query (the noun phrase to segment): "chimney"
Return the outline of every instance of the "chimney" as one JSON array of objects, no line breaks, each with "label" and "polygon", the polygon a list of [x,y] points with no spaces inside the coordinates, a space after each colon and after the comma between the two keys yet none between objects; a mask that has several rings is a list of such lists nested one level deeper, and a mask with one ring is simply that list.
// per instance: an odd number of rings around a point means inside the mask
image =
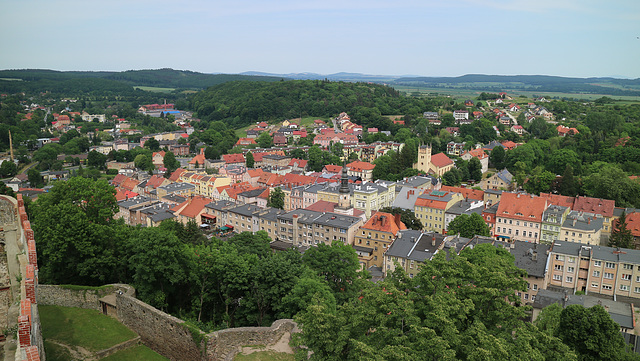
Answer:
[{"label": "chimney", "polygon": [[436,240],[435,233],[432,238],[432,243],[431,241],[432,246],[435,246]]},{"label": "chimney", "polygon": [[532,254],[532,261],[537,261],[537,251],[534,251]]},{"label": "chimney", "polygon": [[401,221],[401,216],[400,214],[396,214],[394,217],[394,220],[396,224],[399,228]]}]

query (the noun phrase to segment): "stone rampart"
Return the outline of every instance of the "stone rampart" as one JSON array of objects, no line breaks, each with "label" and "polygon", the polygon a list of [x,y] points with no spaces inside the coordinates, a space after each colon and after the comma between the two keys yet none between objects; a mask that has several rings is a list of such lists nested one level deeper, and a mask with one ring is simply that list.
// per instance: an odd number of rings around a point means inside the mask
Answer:
[{"label": "stone rampart", "polygon": [[119,284],[115,284],[98,287],[68,286],[64,285],[48,285],[38,284],[37,295],[38,304],[45,305],[52,305],[66,307],[72,307],[97,310],[101,311],[99,299],[109,294],[119,291],[126,293],[135,292],[133,288],[127,285]]},{"label": "stone rampart", "polygon": [[184,321],[163,312],[131,296],[124,294],[116,294],[116,300],[118,319],[126,326],[138,334],[145,345],[171,360],[182,361],[188,361],[201,360],[203,356],[201,344],[205,337],[203,332],[185,325]]},{"label": "stone rampart", "polygon": [[286,332],[292,333],[296,328],[296,324],[293,320],[287,319],[282,319],[274,322],[271,327],[244,327],[227,329],[214,332],[207,335],[207,339],[206,360],[214,360],[231,361],[238,352],[240,352],[243,346],[256,346],[261,345],[268,346],[276,344]]}]

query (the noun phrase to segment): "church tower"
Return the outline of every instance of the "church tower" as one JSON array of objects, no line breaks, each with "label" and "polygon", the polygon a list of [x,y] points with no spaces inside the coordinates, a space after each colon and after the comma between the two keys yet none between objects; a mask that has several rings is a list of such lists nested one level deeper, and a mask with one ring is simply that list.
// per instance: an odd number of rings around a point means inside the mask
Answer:
[{"label": "church tower", "polygon": [[341,184],[339,190],[339,198],[338,207],[345,210],[351,208],[350,195],[350,191],[348,183],[347,170],[346,164],[343,164],[342,171]]},{"label": "church tower", "polygon": [[428,173],[431,165],[431,158],[432,148],[431,144],[427,145],[423,145],[418,148],[418,161],[413,166],[413,168],[425,173]]}]

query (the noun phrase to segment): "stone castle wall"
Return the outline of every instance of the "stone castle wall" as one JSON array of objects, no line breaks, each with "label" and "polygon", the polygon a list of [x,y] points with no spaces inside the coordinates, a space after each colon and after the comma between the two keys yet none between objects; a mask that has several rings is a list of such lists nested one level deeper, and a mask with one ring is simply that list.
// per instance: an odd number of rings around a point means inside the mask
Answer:
[{"label": "stone castle wall", "polygon": [[126,293],[133,292],[133,288],[127,285],[117,284],[108,285],[103,287],[97,288],[90,287],[84,288],[80,286],[48,285],[38,284],[37,295],[38,304],[45,305],[53,305],[57,306],[90,309],[101,311],[99,299],[109,294],[119,291]]}]

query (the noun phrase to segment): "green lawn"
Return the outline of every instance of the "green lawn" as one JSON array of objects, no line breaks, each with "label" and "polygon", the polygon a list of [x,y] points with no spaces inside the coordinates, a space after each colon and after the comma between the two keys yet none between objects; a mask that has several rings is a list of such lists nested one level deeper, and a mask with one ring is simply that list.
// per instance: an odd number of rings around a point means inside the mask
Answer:
[{"label": "green lawn", "polygon": [[45,349],[46,357],[48,361],[67,361],[72,359],[70,351],[64,347],[52,343],[48,341],[44,341],[44,345]]},{"label": "green lawn", "polygon": [[[105,361],[142,361],[140,360],[149,361],[166,361],[167,359],[155,352],[149,348],[143,345],[139,345],[125,350],[120,351],[112,355],[100,360]],[[48,360],[48,353],[47,358]]]},{"label": "green lawn", "polygon": [[44,338],[57,341],[64,344],[72,346],[79,346],[91,351],[97,351],[102,350],[136,337],[135,333],[113,318],[102,314],[95,310],[40,305],[39,310]]},{"label": "green lawn", "polygon": [[159,87],[139,86],[134,86],[134,89],[139,89],[145,91],[152,92],[165,93],[169,93],[175,90],[175,88],[165,88]]},{"label": "green lawn", "polygon": [[259,352],[255,352],[251,354],[247,355],[239,354],[234,357],[234,361],[294,361],[295,359],[294,355],[292,354],[283,353],[271,351],[261,351]]}]

